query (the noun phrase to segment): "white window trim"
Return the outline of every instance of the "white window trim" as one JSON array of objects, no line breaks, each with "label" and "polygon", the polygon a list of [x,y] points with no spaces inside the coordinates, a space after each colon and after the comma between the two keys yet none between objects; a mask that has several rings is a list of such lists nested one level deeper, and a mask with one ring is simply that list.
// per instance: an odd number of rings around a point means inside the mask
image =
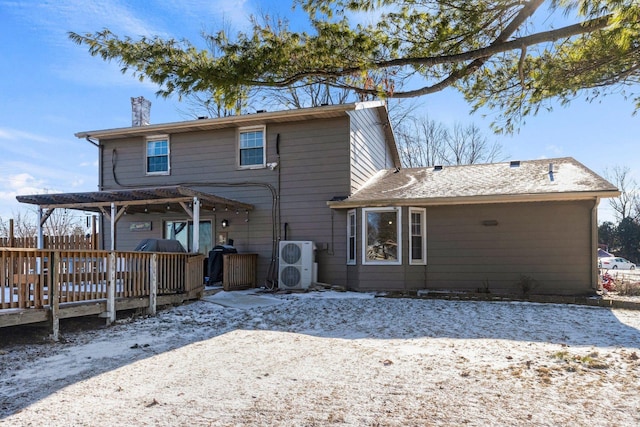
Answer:
[{"label": "white window trim", "polygon": [[[143,168],[146,176],[170,175],[171,167],[171,143],[169,135],[153,135],[145,138],[144,147],[144,163]],[[162,141],[167,140],[167,171],[153,172],[148,172],[148,142]]]},{"label": "white window trim", "polygon": [[[357,243],[357,221],[356,210],[352,209],[347,212],[347,255],[346,253],[347,261],[347,265],[356,265]],[[351,255],[350,246],[352,237],[355,246],[354,251],[354,258],[350,260],[350,253]],[[351,234],[351,230],[353,230],[353,237]]]},{"label": "white window trim", "polygon": [[[409,225],[408,230],[409,252],[408,254],[409,258],[409,265],[427,265],[427,251],[426,212],[426,208],[418,208],[410,207],[408,217]],[[419,260],[414,260],[412,257],[413,242],[412,225],[412,213],[419,213],[421,216],[422,248],[422,252],[423,258]]]},{"label": "white window trim", "polygon": [[[361,241],[362,251],[361,253],[363,265],[402,265],[402,236],[401,232],[402,230],[401,223],[402,221],[401,208],[397,207],[379,207],[375,208],[362,208],[362,229]],[[398,259],[395,261],[372,261],[368,260],[366,255],[367,247],[367,213],[372,212],[391,212],[391,211],[395,212],[397,221],[396,228],[396,235],[398,239],[397,248]]]},{"label": "white window trim", "polygon": [[[250,169],[261,169],[266,168],[267,147],[266,138],[266,128],[265,124],[260,126],[242,127],[238,129],[236,137],[236,152],[237,168],[245,170]],[[251,132],[254,131],[262,131],[263,138],[263,160],[262,164],[247,165],[245,166],[241,165],[241,158],[240,154],[241,150],[240,145],[240,134],[247,132]]]}]

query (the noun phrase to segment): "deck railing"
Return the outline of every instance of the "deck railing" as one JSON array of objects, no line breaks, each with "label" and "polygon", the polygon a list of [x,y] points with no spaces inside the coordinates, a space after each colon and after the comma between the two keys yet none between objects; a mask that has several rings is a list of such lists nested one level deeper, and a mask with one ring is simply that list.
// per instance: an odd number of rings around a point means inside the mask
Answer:
[{"label": "deck railing", "polygon": [[[48,250],[0,248],[0,309],[18,309],[41,308],[57,303],[90,301],[103,299],[150,298],[154,295],[196,292],[203,287],[203,256],[195,254],[105,251],[91,250]],[[53,294],[55,299],[51,300]]]}]

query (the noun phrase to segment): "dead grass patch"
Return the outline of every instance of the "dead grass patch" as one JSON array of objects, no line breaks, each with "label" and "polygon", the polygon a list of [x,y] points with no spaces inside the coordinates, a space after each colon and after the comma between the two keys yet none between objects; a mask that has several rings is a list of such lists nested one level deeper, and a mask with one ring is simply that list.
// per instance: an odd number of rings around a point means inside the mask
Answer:
[{"label": "dead grass patch", "polygon": [[615,280],[615,291],[621,296],[640,296],[640,282],[634,282],[622,280]]}]

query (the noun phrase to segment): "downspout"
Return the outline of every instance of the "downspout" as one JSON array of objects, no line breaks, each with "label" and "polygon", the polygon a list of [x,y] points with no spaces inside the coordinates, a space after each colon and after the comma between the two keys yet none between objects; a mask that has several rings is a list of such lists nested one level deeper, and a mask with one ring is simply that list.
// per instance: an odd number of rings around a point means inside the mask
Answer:
[{"label": "downspout", "polygon": [[281,180],[281,168],[280,143],[280,136],[279,132],[276,136],[276,160],[278,165],[277,168],[277,181],[276,192],[277,200],[276,198],[277,206],[277,241],[275,244],[275,254],[278,250],[279,241],[282,240],[281,237],[282,230],[281,229],[281,215],[280,202]]},{"label": "downspout", "polygon": [[[282,167],[280,151],[280,133],[276,133],[276,155],[277,169],[276,198],[275,202],[276,204],[275,221],[274,228],[275,226],[274,240],[272,243],[272,257],[267,276],[267,281],[274,289],[278,284],[279,274],[278,270],[279,256],[279,243],[282,239],[282,227],[281,196],[281,171]],[[285,240],[286,238],[286,229],[285,231]]]},{"label": "downspout", "polygon": [[596,291],[598,291],[600,287],[599,284],[599,275],[597,254],[598,240],[597,210],[599,204],[600,198],[596,196],[594,203],[594,205],[591,211],[591,276],[592,288]]},{"label": "downspout", "polygon": [[[98,142],[93,141],[90,136],[85,136],[86,141],[98,148],[98,190],[101,191],[104,189],[103,180],[103,146]],[[105,248],[104,221],[104,215],[100,214],[99,221],[99,227],[100,231],[99,235],[100,237],[100,241],[99,248]]]},{"label": "downspout", "polygon": [[102,147],[99,143],[98,139],[98,143],[94,142],[89,135],[84,138],[90,143],[96,147],[97,147],[99,151],[98,156],[99,154],[99,189],[101,192],[103,183],[102,174],[102,151],[103,153]]}]

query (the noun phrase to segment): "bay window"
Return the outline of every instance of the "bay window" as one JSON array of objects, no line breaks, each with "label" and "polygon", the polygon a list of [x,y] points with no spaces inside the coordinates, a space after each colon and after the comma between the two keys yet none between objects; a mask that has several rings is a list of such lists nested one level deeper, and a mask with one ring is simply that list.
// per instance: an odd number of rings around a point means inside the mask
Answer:
[{"label": "bay window", "polygon": [[401,223],[400,208],[387,207],[387,208],[363,208],[362,234],[364,239],[363,252],[363,263],[373,265],[377,264],[382,265],[397,265],[401,264]]}]

